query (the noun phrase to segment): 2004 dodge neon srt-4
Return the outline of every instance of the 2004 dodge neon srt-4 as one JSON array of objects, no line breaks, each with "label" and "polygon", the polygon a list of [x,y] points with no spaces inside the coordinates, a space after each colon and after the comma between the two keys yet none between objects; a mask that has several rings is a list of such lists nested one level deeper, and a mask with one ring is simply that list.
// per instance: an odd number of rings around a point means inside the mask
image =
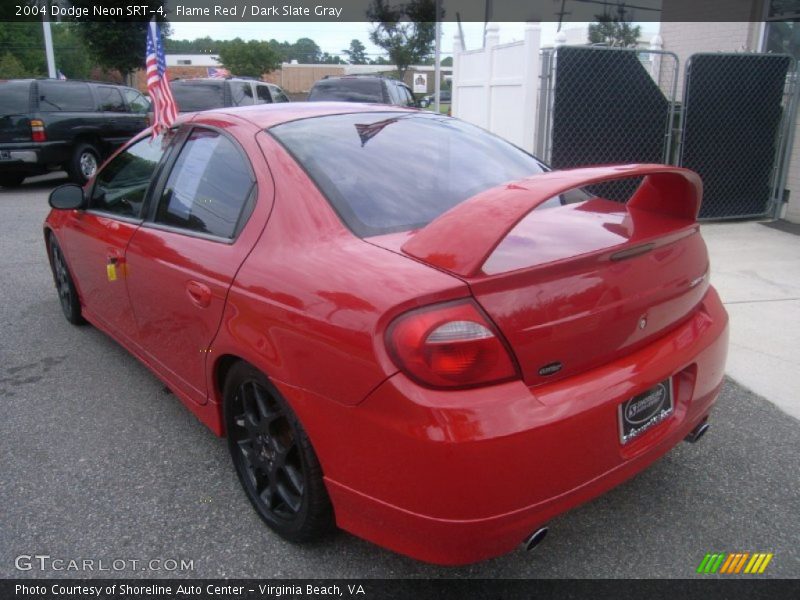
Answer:
[{"label": "2004 dodge neon srt-4", "polygon": [[[192,411],[218,435],[226,435],[241,485],[261,518],[282,537],[299,542],[320,536],[333,524],[392,550],[443,565],[474,562],[538,541],[546,520],[611,488],[645,468],[681,440],[699,438],[720,389],[727,348],[727,314],[708,280],[709,258],[696,221],[703,186],[695,172],[663,165],[633,165],[550,171],[530,155],[480,129],[448,117],[376,105],[310,103],[257,106],[189,114],[160,137],[144,132],[111,157],[84,189],[69,184],[52,191],[44,233],[63,313],[72,324],[87,320],[119,342],[157,374]],[[626,205],[599,198],[585,190],[594,184],[633,176],[643,181]]]}]

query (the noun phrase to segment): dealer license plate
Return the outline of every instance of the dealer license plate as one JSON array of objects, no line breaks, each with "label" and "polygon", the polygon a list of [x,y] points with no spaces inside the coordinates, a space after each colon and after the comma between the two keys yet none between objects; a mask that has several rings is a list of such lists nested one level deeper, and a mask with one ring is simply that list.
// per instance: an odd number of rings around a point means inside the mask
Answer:
[{"label": "dealer license plate", "polygon": [[671,379],[666,379],[649,390],[631,398],[619,405],[619,417],[620,439],[624,445],[664,420],[672,414],[674,406],[672,384]]}]

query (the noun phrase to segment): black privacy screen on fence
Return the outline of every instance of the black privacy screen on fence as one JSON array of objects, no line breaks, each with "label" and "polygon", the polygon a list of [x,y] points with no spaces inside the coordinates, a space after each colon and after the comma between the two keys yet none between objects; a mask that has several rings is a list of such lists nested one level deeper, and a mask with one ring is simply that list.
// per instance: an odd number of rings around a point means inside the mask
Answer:
[{"label": "black privacy screen on fence", "polygon": [[783,113],[784,88],[791,58],[783,55],[733,54],[694,54],[689,61],[684,91],[684,117],[680,165],[697,171],[703,179],[704,191],[700,218],[727,218],[764,215],[768,210],[772,192],[778,133]]},{"label": "black privacy screen on fence", "polygon": [[[554,168],[564,168],[615,163],[665,162],[666,138],[671,111],[671,104],[639,58],[655,56],[632,51],[584,47],[562,47],[557,50],[553,113],[551,163]],[[637,186],[636,182],[625,181],[590,187],[592,193],[614,200],[625,201]]]}]

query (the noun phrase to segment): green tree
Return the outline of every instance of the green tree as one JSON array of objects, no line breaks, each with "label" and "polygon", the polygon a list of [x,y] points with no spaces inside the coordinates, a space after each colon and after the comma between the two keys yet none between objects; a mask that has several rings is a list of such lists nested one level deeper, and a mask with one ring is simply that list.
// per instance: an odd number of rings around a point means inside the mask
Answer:
[{"label": "green tree", "polygon": [[361,41],[353,38],[348,49],[343,50],[343,52],[347,57],[349,64],[367,64],[366,48]]},{"label": "green tree", "polygon": [[[131,20],[112,20],[96,21],[82,20],[77,23],[78,32],[98,65],[105,68],[119,71],[125,77],[135,70],[144,67],[148,22]],[[162,8],[163,0],[137,0],[137,5],[147,6],[149,10],[155,11]],[[108,8],[119,7],[124,13],[130,3],[126,0],[105,0],[104,6]],[[96,0],[71,0],[71,4],[91,11],[96,4]],[[171,33],[162,15],[156,13],[157,20],[161,22],[161,35],[165,38]]]},{"label": "green tree", "polygon": [[280,56],[268,42],[253,40],[245,42],[240,37],[224,44],[219,53],[220,63],[233,74],[260,78],[264,74],[276,69],[280,66]]},{"label": "green tree", "polygon": [[605,14],[595,16],[596,22],[589,25],[588,32],[588,39],[590,43],[599,44],[605,44],[616,47],[627,47],[636,46],[641,32],[641,27],[637,25],[633,26],[630,22],[624,21],[622,17],[613,17]]},{"label": "green tree", "polygon": [[436,6],[434,0],[409,0],[406,4],[390,5],[388,0],[373,0],[367,11],[367,18],[374,24],[369,36],[372,42],[387,52],[390,62],[396,65],[402,79],[409,65],[421,62],[432,54],[435,34]]},{"label": "green tree", "polygon": [[23,70],[22,77],[36,77],[45,76],[47,72],[42,29],[42,23],[35,22],[4,22],[0,28],[0,57],[9,54],[21,65]]},{"label": "green tree", "polygon": [[312,64],[319,63],[322,56],[322,52],[319,46],[311,38],[300,38],[288,48],[285,60],[288,62],[292,60],[296,60],[302,64]]},{"label": "green tree", "polygon": [[320,58],[320,63],[325,64],[348,64],[340,56],[336,55],[332,55],[326,52],[324,52]]},{"label": "green tree", "polygon": [[68,79],[86,79],[91,77],[93,62],[82,39],[76,30],[77,26],[73,23],[53,23],[51,27],[56,66]]},{"label": "green tree", "polygon": [[451,56],[450,56],[443,58],[440,64],[441,66],[446,67],[452,67],[453,65],[453,57]]},{"label": "green tree", "polygon": [[0,79],[14,79],[27,77],[29,74],[24,65],[14,56],[10,52],[6,52],[0,59]]}]

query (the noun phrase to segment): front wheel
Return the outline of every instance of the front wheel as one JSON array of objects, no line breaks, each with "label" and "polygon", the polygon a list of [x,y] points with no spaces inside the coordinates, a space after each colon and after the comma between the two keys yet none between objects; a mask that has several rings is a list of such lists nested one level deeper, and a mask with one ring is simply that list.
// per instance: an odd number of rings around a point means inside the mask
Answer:
[{"label": "front wheel", "polygon": [[85,323],[81,313],[80,301],[70,273],[63,254],[55,238],[51,234],[50,243],[51,263],[52,269],[62,311],[68,322],[74,325],[80,325]]},{"label": "front wheel", "polygon": [[305,542],[320,538],[333,527],[333,514],[331,504],[322,477],[321,467],[308,438],[295,414],[277,390],[262,373],[247,363],[241,362],[232,367],[224,385],[224,406],[228,445],[238,477],[251,503],[265,523],[282,537],[292,542]]}]

